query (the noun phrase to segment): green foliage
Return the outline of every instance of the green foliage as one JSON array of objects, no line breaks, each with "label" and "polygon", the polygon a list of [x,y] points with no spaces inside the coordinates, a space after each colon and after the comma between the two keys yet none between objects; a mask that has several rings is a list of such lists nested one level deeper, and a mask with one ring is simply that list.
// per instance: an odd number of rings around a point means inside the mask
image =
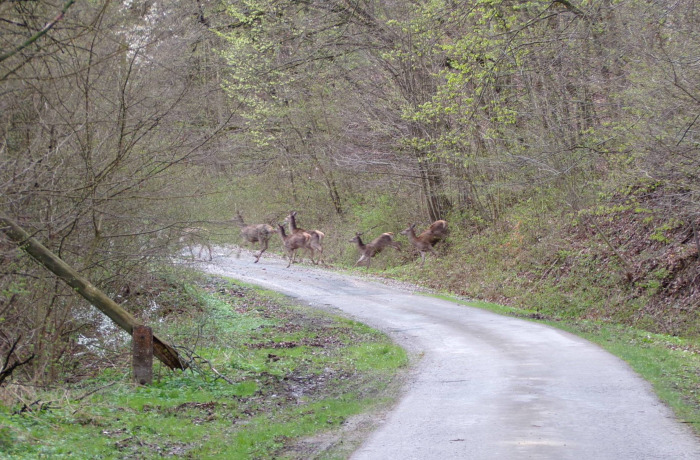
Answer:
[{"label": "green foliage", "polygon": [[[403,210],[397,202],[394,196],[386,195],[377,195],[370,198],[365,197],[357,198],[350,203],[350,211],[352,215],[357,222],[357,228],[363,231],[370,228],[379,233],[394,230],[401,215]],[[390,230],[381,230],[383,229],[392,229]]]},{"label": "green foliage", "polygon": [[409,364],[404,351],[390,344],[367,343],[347,348],[348,353],[347,358],[357,369],[366,371],[375,369],[379,370],[394,369]]},{"label": "green foliage", "polygon": [[205,311],[181,314],[175,324],[171,318],[166,327],[179,336],[197,336],[197,355],[189,370],[160,374],[151,386],[134,386],[130,381],[128,369],[106,368],[96,377],[65,388],[61,395],[41,391],[36,399],[54,401],[43,409],[19,413],[7,407],[0,407],[0,455],[10,455],[14,458],[60,457],[107,458],[130,456],[153,458],[166,455],[206,458],[271,458],[281,454],[299,438],[336,428],[348,417],[370,408],[383,401],[387,386],[396,372],[407,363],[406,353],[385,336],[361,324],[294,304],[278,295],[219,280],[207,280],[203,289],[189,289],[179,295],[190,295]]},{"label": "green foliage", "polygon": [[673,218],[654,229],[656,230],[649,236],[652,241],[657,241],[663,243],[669,243],[670,239],[668,238],[667,233],[672,230],[676,229],[683,225],[683,221]]},{"label": "green foliage", "polygon": [[586,322],[579,322],[563,326],[600,345],[612,353],[628,362],[632,368],[650,382],[661,399],[671,406],[679,418],[697,430],[700,422],[700,358],[698,344],[694,341],[666,335],[650,333],[646,331],[617,325]]},{"label": "green foliage", "polygon": [[8,455],[15,454],[18,450],[20,443],[15,432],[11,427],[7,426],[0,426],[0,453],[4,453]]}]

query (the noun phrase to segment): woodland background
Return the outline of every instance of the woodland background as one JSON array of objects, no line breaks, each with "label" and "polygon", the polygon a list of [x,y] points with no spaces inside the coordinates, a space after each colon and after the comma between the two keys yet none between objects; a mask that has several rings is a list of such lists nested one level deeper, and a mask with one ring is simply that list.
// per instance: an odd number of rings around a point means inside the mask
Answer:
[{"label": "woodland background", "polygon": [[[378,257],[381,273],[464,295],[534,309],[541,317],[603,320],[686,337],[697,337],[700,316],[700,3],[694,0],[423,0],[281,0],[57,1],[0,1],[0,216],[11,218],[141,319],[155,305],[178,308],[160,295],[162,283],[174,283],[167,269],[184,245],[242,243],[232,217],[240,210],[247,223],[279,223],[295,209],[301,226],[326,232],[326,263],[343,267],[355,262],[357,251],[348,241],[359,231],[370,239],[386,230],[397,233],[413,221],[423,228],[435,219],[449,220],[451,232],[439,255],[419,270],[410,251]],[[95,347],[103,349],[98,359],[108,360],[110,345],[99,314],[4,237],[0,238],[0,350],[4,370],[13,363],[28,361],[12,377],[43,385],[91,373]],[[282,251],[276,236],[271,250]]]}]

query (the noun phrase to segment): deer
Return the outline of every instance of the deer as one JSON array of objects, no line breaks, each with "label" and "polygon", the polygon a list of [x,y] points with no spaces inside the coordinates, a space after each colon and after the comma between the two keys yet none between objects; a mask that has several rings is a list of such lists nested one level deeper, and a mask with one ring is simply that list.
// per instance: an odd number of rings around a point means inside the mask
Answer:
[{"label": "deer", "polygon": [[268,248],[268,244],[271,237],[275,233],[275,229],[271,225],[265,224],[260,224],[246,225],[240,212],[239,210],[233,220],[241,228],[240,232],[244,239],[251,244],[260,243],[260,251],[256,256],[255,263],[257,263],[263,254]]},{"label": "deer", "polygon": [[199,245],[198,259],[202,259],[202,254],[205,248],[207,249],[209,255],[208,260],[212,261],[212,249],[209,240],[209,236],[206,229],[199,227],[188,227],[182,229],[179,240],[181,243],[187,246],[193,260],[195,259],[194,250],[195,246]]},{"label": "deer", "polygon": [[289,262],[286,268],[289,268],[294,261],[297,249],[308,247],[311,238],[310,234],[305,232],[293,233],[287,235],[282,224],[278,224],[279,229],[278,231],[282,239],[284,247],[289,256]]},{"label": "deer", "polygon": [[355,267],[361,262],[365,260],[367,261],[366,267],[368,271],[371,262],[371,258],[378,254],[387,247],[392,247],[401,252],[401,244],[393,240],[393,233],[387,232],[382,234],[371,242],[366,244],[362,242],[361,237],[362,233],[356,233],[356,236],[349,241],[356,244],[361,253],[360,257],[354,265]]},{"label": "deer", "polygon": [[409,224],[407,228],[399,233],[403,235],[406,235],[411,243],[419,252],[422,259],[420,267],[423,267],[425,260],[425,256],[428,251],[437,257],[437,254],[434,248],[434,245],[443,240],[447,234],[447,222],[444,220],[439,220],[434,222],[423,232],[420,235],[416,236],[415,229],[416,224]]},{"label": "deer", "polygon": [[[310,236],[309,243],[306,248],[310,253],[312,263],[317,264],[322,260],[323,248],[322,244],[325,234],[318,230],[307,230],[297,227],[296,219],[297,211],[291,211],[284,221],[289,223],[292,234],[307,232]],[[314,261],[314,254],[319,253],[318,261]]]}]

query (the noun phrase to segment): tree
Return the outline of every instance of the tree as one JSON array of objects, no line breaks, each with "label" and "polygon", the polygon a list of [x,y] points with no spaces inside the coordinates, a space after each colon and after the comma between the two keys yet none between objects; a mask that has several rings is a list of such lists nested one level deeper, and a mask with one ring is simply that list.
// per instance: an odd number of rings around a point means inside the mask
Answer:
[{"label": "tree", "polygon": [[[228,41],[226,55],[231,67],[227,85],[230,94],[246,106],[251,140],[261,149],[284,142],[280,149],[292,174],[289,181],[311,168],[319,171],[337,211],[341,210],[339,195],[331,165],[342,165],[348,146],[352,144],[356,170],[364,165],[374,165],[377,154],[388,157],[394,155],[407,156],[415,171],[416,182],[423,192],[430,216],[436,219],[449,211],[449,200],[444,191],[441,166],[425,147],[425,139],[434,136],[436,126],[403,116],[431,98],[435,85],[432,70],[436,64],[424,53],[431,48],[415,39],[419,36],[396,20],[386,19],[394,15],[422,13],[399,3],[381,4],[377,2],[292,2],[234,1],[229,11],[241,26],[225,34]],[[341,137],[335,143],[329,133],[343,133],[343,122],[349,119],[361,127],[363,136]],[[381,138],[386,136],[391,138],[382,142],[389,150],[381,153],[376,146],[369,148],[362,142],[368,138]],[[343,148],[323,148],[335,144]],[[321,144],[309,140],[324,139]]]},{"label": "tree", "polygon": [[[219,83],[203,73],[197,47],[216,39],[202,22],[202,11],[194,2],[84,2],[72,4],[60,21],[55,21],[56,7],[50,2],[3,2],[4,49],[16,50],[0,62],[3,108],[0,118],[0,213],[20,223],[51,250],[102,289],[117,293],[150,280],[149,262],[170,252],[166,245],[178,241],[179,229],[190,225],[177,197],[196,195],[197,191],[183,190],[181,178],[185,167],[206,167],[217,162],[207,148],[231,127],[232,114],[214,104],[200,104],[220,93]],[[0,287],[5,322],[0,325],[0,349],[21,335],[24,341],[14,348],[17,356],[37,355],[27,369],[37,381],[54,379],[64,365],[71,366],[71,351],[80,347],[76,336],[93,333],[100,319],[89,313],[88,307],[67,294],[65,287],[30,263],[9,244],[3,242]],[[53,27],[29,43],[25,43],[53,19]]]}]

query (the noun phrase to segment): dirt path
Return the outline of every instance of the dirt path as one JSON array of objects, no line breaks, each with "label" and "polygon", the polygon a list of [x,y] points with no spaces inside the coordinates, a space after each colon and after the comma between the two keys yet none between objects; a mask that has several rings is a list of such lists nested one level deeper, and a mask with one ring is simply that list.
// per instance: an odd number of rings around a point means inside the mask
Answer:
[{"label": "dirt path", "polygon": [[320,307],[340,310],[350,316],[385,332],[420,358],[399,402],[354,454],[353,459],[623,459],[700,459],[700,442],[651,392],[650,386],[621,361],[586,341],[556,329],[413,293],[407,289],[361,278],[341,275],[313,267],[295,265],[287,270],[280,259],[264,258],[257,264],[245,254],[240,258],[219,255],[203,267],[206,271],[231,277],[278,291]]}]

